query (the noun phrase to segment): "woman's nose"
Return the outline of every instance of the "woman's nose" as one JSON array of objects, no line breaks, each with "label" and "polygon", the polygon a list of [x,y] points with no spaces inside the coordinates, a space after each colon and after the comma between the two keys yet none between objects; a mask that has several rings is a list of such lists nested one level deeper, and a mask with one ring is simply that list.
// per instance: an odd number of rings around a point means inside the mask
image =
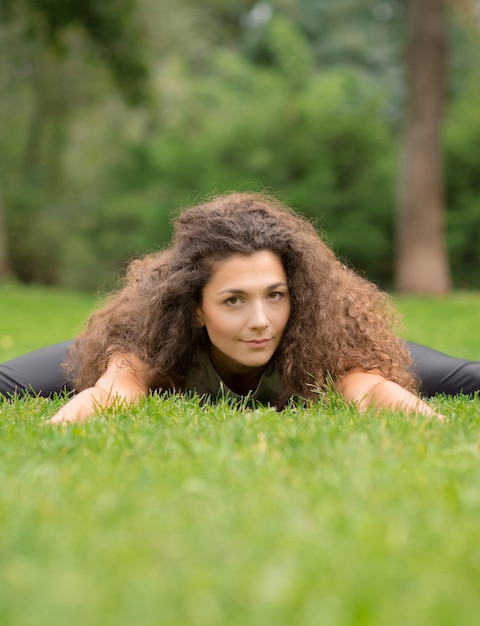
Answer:
[{"label": "woman's nose", "polygon": [[264,328],[268,327],[269,323],[265,308],[262,303],[254,303],[252,307],[249,322],[249,326],[253,329]]}]

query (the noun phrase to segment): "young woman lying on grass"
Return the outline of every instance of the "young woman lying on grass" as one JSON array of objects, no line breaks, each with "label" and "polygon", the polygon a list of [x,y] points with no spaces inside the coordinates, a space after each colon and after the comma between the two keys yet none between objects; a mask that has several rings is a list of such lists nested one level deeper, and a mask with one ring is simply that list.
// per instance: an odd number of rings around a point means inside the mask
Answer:
[{"label": "young woman lying on grass", "polygon": [[[174,221],[174,233],[170,247],[130,263],[124,287],[91,315],[85,332],[69,347],[66,369],[61,368],[67,344],[61,344],[27,355],[0,366],[0,393],[6,394],[28,390],[45,395],[65,387],[77,392],[50,421],[54,423],[84,420],[98,410],[119,401],[133,402],[153,390],[192,392],[214,399],[226,396],[282,408],[291,400],[317,400],[329,385],[334,385],[347,402],[355,403],[361,411],[369,407],[385,407],[428,415],[436,414],[417,394],[419,382],[412,372],[423,368],[431,392],[446,391],[432,369],[431,355],[438,355],[437,361],[447,357],[422,347],[407,344],[392,332],[398,319],[387,295],[343,265],[319,237],[312,224],[269,196],[237,193],[216,198],[180,213]],[[474,387],[480,378],[479,365],[473,363],[468,384]],[[417,363],[412,363],[412,353],[418,355]]]}]

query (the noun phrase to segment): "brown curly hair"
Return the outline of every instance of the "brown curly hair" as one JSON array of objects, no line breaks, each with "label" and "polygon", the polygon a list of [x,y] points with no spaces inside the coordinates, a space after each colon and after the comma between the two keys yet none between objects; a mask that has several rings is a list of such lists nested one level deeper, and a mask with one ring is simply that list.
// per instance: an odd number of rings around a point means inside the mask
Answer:
[{"label": "brown curly hair", "polygon": [[291,314],[279,347],[272,359],[280,371],[284,389],[276,404],[282,407],[292,395],[314,400],[330,380],[334,381],[353,368],[377,369],[387,378],[413,391],[417,385],[409,370],[411,363],[406,344],[393,333],[400,320],[387,295],[340,262],[322,239],[312,224],[276,199],[263,194],[233,193],[216,197],[179,213],[174,220],[174,232],[170,246],[165,250],[150,254],[130,264],[124,286],[109,298],[106,304],[91,315],[86,330],[78,339],[70,355],[68,367],[73,384],[77,390],[93,385],[105,370],[110,355],[114,352],[133,353],[148,363],[164,388],[183,390],[187,373],[197,355],[206,349],[206,331],[196,323],[195,312],[203,288],[211,277],[215,263],[238,253],[248,255],[264,250],[272,251],[281,259],[287,278],[291,302]]}]

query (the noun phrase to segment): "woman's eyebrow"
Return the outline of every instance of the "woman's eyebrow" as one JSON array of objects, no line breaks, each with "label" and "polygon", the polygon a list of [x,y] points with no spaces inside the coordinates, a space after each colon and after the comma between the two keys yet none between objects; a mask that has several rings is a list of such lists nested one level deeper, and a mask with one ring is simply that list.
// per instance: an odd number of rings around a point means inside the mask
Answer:
[{"label": "woman's eyebrow", "polygon": [[[248,292],[242,289],[231,287],[233,288],[227,288],[218,292],[217,291],[217,295],[221,295],[229,293],[235,295],[246,295]],[[270,291],[276,289],[280,287],[288,287],[287,283],[282,281],[282,282],[275,283],[265,288],[265,291]]]}]

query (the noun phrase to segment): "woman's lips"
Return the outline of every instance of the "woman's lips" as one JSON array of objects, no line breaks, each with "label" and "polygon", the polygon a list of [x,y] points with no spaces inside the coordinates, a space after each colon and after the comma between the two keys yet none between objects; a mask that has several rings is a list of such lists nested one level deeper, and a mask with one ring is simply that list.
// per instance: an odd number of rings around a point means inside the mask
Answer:
[{"label": "woman's lips", "polygon": [[262,339],[256,339],[242,340],[244,344],[248,345],[250,347],[259,349],[264,347],[268,345],[271,341],[273,339],[269,338],[266,338]]}]

